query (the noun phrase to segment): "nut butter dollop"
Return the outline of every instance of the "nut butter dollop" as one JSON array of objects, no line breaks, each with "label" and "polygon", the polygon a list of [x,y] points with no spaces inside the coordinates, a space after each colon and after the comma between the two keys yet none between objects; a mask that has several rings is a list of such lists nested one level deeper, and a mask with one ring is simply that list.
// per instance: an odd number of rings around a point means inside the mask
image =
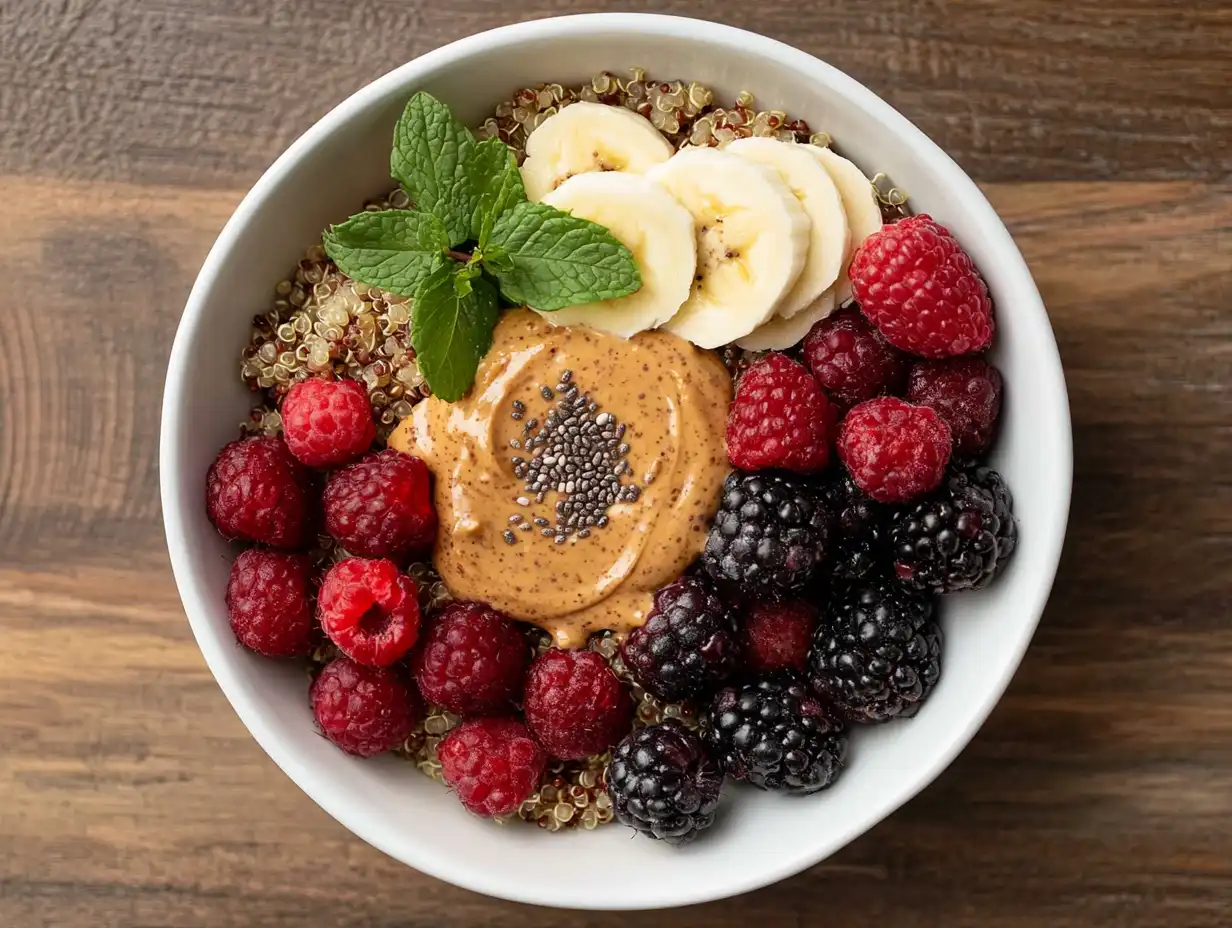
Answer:
[{"label": "nut butter dollop", "polygon": [[[730,376],[718,358],[667,332],[646,332],[626,340],[583,327],[554,327],[527,309],[505,313],[469,394],[452,405],[432,397],[417,405],[389,439],[391,447],[423,458],[435,474],[435,500],[441,526],[434,554],[435,568],[456,596],[484,601],[514,617],[545,628],[561,647],[581,647],[591,633],[607,628],[622,634],[644,623],[656,589],[678,577],[702,551],[728,469],[723,437],[731,390]],[[550,489],[540,503],[514,472],[513,456],[529,460],[533,454],[510,443],[524,443],[529,419],[544,420],[553,403],[540,390],[555,387],[568,370],[577,389],[626,426],[629,472],[624,481],[641,487],[638,499],[617,501],[607,509],[608,525],[591,528],[589,538],[571,534],[559,545],[533,519],[553,520],[556,502],[564,496]],[[525,406],[514,419],[515,399]]]}]

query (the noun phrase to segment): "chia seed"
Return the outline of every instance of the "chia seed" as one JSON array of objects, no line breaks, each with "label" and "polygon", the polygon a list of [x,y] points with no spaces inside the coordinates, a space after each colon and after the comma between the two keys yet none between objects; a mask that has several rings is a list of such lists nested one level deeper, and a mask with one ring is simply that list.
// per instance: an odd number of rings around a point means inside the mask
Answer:
[{"label": "chia seed", "polygon": [[511,530],[505,530],[503,533],[503,538],[506,543],[513,546],[516,542],[516,537]]},{"label": "chia seed", "polygon": [[540,393],[544,400],[548,400],[549,401],[555,398],[555,393],[551,388],[545,385],[540,388]]}]

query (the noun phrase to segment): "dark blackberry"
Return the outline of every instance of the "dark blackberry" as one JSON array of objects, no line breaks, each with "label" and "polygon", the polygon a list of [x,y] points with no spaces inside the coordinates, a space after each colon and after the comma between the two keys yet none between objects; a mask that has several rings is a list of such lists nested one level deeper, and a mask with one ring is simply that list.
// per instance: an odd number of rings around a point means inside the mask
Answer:
[{"label": "dark blackberry", "polygon": [[815,691],[828,698],[852,721],[870,723],[914,716],[941,675],[942,632],[936,620],[933,599],[888,580],[876,579],[856,585],[840,585],[833,588],[815,636],[809,659],[809,679]]},{"label": "dark blackberry", "polygon": [[758,473],[749,474],[736,471],[729,475],[725,482],[719,510],[715,517],[702,558],[704,568],[715,579],[740,585],[745,589],[788,591],[801,589],[813,579],[827,554],[829,527],[825,508],[816,490],[806,480],[776,474]]},{"label": "dark blackberry", "polygon": [[823,483],[821,492],[831,519],[831,540],[830,575],[839,580],[856,580],[884,567],[888,559],[886,531],[893,510],[891,506],[876,502],[858,487],[845,469]]},{"label": "dark blackberry", "polygon": [[898,513],[889,526],[889,537],[894,573],[901,581],[915,588],[938,593],[948,593],[982,588],[988,585],[1003,568],[1016,547],[1017,527],[1012,511],[1012,497],[1003,479],[996,471],[984,466],[974,466],[951,474],[940,490],[917,504]]},{"label": "dark blackberry", "polygon": [[632,631],[622,647],[622,659],[639,684],[658,699],[675,702],[707,695],[733,675],[740,665],[740,650],[733,615],[702,579],[686,576],[662,588],[655,594],[653,607],[644,625]]},{"label": "dark blackberry", "polygon": [[709,746],[727,774],[763,789],[802,794],[815,792],[830,786],[840,774],[847,749],[846,726],[793,674],[773,675],[740,687],[728,687],[717,693],[703,718],[703,732]]},{"label": "dark blackberry", "polygon": [[662,723],[647,726],[631,733],[615,748],[606,770],[606,782],[617,820],[641,833],[674,845],[686,844],[714,822],[723,776],[701,739],[673,718]]}]

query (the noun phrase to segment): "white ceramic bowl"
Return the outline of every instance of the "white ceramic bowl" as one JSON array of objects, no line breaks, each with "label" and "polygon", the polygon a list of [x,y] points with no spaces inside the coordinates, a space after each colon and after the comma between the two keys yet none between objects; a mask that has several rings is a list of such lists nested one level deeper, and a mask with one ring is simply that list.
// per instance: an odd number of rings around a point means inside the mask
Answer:
[{"label": "white ceramic bowl", "polygon": [[[214,243],[191,293],[172,350],[164,398],[160,470],[165,524],[175,577],[199,647],[227,697],[261,746],[308,795],[356,835],[410,866],[477,892],[534,903],[585,908],[646,908],[702,902],[762,887],[813,865],[878,822],[928,784],[970,740],[1006,687],[1035,629],[1052,583],[1062,545],[1071,485],[1071,433],[1063,374],[1046,312],[1024,261],[1001,220],[965,173],[918,129],[859,83],[805,53],[760,36],[707,22],[650,15],[615,14],[558,18],[502,28],[456,42],[400,67],[351,96],[298,139],[257,182]],[[621,826],[553,835],[522,827],[498,827],[468,816],[442,788],[393,757],[363,761],[348,757],[314,733],[302,668],[265,660],[236,646],[222,598],[232,552],[207,522],[202,500],[206,470],[222,445],[233,438],[253,399],[238,378],[238,358],[253,314],[266,306],[272,289],[321,231],[388,187],[388,153],[392,126],[406,99],[419,88],[433,92],[474,125],[513,89],[539,81],[578,82],[603,69],[618,71],[636,65],[658,75],[699,80],[727,101],[747,88],[764,107],[782,109],[832,134],[838,146],[869,173],[884,171],[911,194],[913,206],[945,222],[970,251],[989,283],[997,308],[996,359],[1007,381],[1001,438],[993,461],[1012,486],[1022,533],[1018,551],[1003,577],[986,591],[947,599],[942,610],[946,639],[942,680],[916,719],[858,731],[852,741],[849,767],[834,789],[799,799],[728,787],[719,824],[694,845],[678,850],[638,837]]]}]

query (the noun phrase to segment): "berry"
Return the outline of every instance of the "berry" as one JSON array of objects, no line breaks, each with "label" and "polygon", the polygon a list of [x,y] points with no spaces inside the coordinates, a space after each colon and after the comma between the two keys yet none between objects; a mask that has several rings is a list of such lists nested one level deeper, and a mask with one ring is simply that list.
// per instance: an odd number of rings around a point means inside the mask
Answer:
[{"label": "berry", "polygon": [[332,642],[356,662],[373,666],[389,666],[402,658],[416,641],[420,624],[418,588],[414,580],[400,572],[391,561],[351,557],[339,561],[330,568],[324,579],[319,593],[317,614],[321,627]]},{"label": "berry", "polygon": [[872,723],[914,716],[941,676],[942,631],[935,618],[934,601],[887,579],[832,590],[822,620],[815,634],[809,669],[811,685],[818,693],[830,699],[851,721]]},{"label": "berry", "polygon": [[755,604],[744,617],[742,625],[742,640],[745,663],[749,670],[760,673],[792,669],[801,671],[805,669],[809,649],[817,619],[817,608],[801,600],[790,600],[783,602],[763,602]]},{"label": "berry", "polygon": [[837,416],[818,383],[804,366],[781,354],[771,354],[750,366],[740,379],[728,417],[726,439],[729,459],[733,466],[746,470],[780,469],[801,473],[813,473],[824,469],[830,458]]},{"label": "berry", "polygon": [[874,501],[857,486],[849,473],[844,470],[827,480],[820,490],[832,520],[830,575],[841,580],[856,580],[880,568],[889,559],[886,555],[886,530],[892,507]]},{"label": "berry", "polygon": [[368,451],[377,433],[366,389],[360,383],[350,380],[326,380],[311,378],[293,384],[282,401],[280,412],[284,437],[290,451],[301,463],[313,467],[335,467],[349,462]]},{"label": "berry", "polygon": [[644,624],[631,632],[622,646],[621,658],[639,685],[659,699],[670,702],[692,699],[710,692],[729,678],[740,666],[740,651],[733,616],[716,594],[698,578],[685,576],[656,591],[652,608]]},{"label": "berry", "polygon": [[452,788],[464,806],[475,815],[491,817],[511,814],[516,811],[538,786],[547,763],[547,756],[524,724],[512,718],[481,718],[462,722],[440,742],[437,752],[445,782]]},{"label": "berry", "polygon": [[933,409],[921,406],[914,406],[896,398],[885,397],[866,401],[850,411],[843,421],[838,442],[838,453],[857,486],[875,500],[886,503],[907,501],[935,489],[940,484],[950,457],[952,440],[948,425]]},{"label": "berry", "polygon": [[972,458],[981,456],[991,447],[1001,406],[1002,378],[997,368],[978,357],[961,357],[950,359],[918,362],[911,369],[908,381],[907,398],[912,403],[933,408],[950,427],[956,453]]},{"label": "berry", "polygon": [[514,623],[485,603],[455,602],[446,606],[424,636],[422,647],[415,652],[413,659],[414,673],[422,695],[432,703],[458,715],[475,715],[502,712],[520,696],[528,654],[527,639]]},{"label": "berry", "polygon": [[909,359],[889,343],[868,321],[857,307],[850,307],[825,318],[816,323],[803,342],[803,354],[810,370],[833,401],[847,408],[879,395],[895,394],[901,391],[908,369]]},{"label": "berry", "polygon": [[702,719],[706,741],[726,774],[764,789],[800,794],[813,793],[830,786],[840,774],[847,749],[845,725],[793,674],[771,676],[739,687],[728,687],[717,693]]},{"label": "berry", "polygon": [[866,239],[853,255],[850,268],[853,292],[863,311],[890,343],[909,353],[934,359],[976,352],[990,346],[994,329],[992,305],[986,285],[970,258],[947,229],[926,215],[918,215],[887,225]]},{"label": "berry", "polygon": [[527,723],[541,745],[554,757],[564,760],[578,759],[604,752],[623,737],[631,727],[633,706],[626,689],[601,655],[592,651],[565,651],[552,649],[546,652],[532,663],[525,682],[524,710]]},{"label": "berry", "polygon": [[392,749],[403,743],[413,730],[418,716],[418,706],[412,689],[393,670],[364,666],[344,657],[333,660],[317,676],[310,689],[310,699],[315,718],[322,734],[348,754],[369,757]]},{"label": "berry", "polygon": [[606,771],[606,781],[616,818],[622,823],[649,837],[675,845],[687,844],[714,822],[723,776],[701,739],[674,718],[636,730],[626,737],[614,751]]},{"label": "berry", "polygon": [[918,589],[941,593],[984,588],[1001,571],[1016,547],[1017,527],[1012,511],[1011,494],[1002,477],[990,468],[978,466],[952,474],[939,492],[897,515],[891,524],[889,532],[895,575],[904,582]]},{"label": "berry", "polygon": [[703,567],[711,577],[743,586],[746,592],[757,590],[787,591],[802,588],[811,581],[827,555],[829,527],[825,510],[815,490],[804,482],[786,475],[733,473],[725,481],[721,501],[702,556]]},{"label": "berry", "polygon": [[311,566],[308,557],[263,549],[250,549],[241,553],[233,563],[225,597],[230,623],[238,641],[246,647],[268,657],[304,656],[312,651],[313,612],[310,597]]},{"label": "berry", "polygon": [[398,558],[409,553],[423,551],[431,546],[437,530],[437,518],[431,497],[431,474],[421,459],[393,450],[385,450],[368,456],[329,477],[323,499],[327,532],[350,553],[373,558],[385,557]]},{"label": "berry", "polygon": [[232,442],[223,448],[208,471],[206,493],[207,515],[218,531],[228,539],[266,544],[277,548],[294,549],[301,547],[306,538],[310,520],[310,509],[307,490],[307,473],[289,452],[283,440],[275,436],[258,436]]}]

